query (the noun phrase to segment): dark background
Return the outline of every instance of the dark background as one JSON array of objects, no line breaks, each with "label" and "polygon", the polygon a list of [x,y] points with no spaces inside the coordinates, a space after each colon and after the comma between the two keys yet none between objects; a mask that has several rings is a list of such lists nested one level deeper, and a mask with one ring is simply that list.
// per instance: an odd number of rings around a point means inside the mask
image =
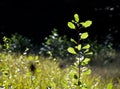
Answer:
[{"label": "dark background", "polygon": [[90,39],[94,41],[95,40],[99,40],[97,41],[101,43],[107,40],[108,39],[112,42],[113,42],[115,46],[119,46],[120,40],[119,41],[120,35],[120,9],[120,0],[45,0],[37,1],[23,0],[25,1],[19,0],[0,0],[0,38],[5,35],[8,35],[12,34],[16,32],[20,34],[28,37],[34,40],[34,42],[38,42],[36,43],[42,42],[44,38],[50,34],[53,29],[53,28],[57,28],[60,35],[68,35],[68,37],[72,35],[73,37],[77,36],[67,27],[67,22],[72,20],[75,13],[78,13],[81,21],[92,20],[93,22],[92,26],[89,28],[87,28],[87,32],[88,31],[90,35]]}]

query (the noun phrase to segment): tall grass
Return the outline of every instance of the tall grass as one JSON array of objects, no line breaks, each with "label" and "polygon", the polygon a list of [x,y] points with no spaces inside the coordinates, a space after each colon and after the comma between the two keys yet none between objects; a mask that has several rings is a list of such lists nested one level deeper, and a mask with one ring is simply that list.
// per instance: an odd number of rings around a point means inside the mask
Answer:
[{"label": "tall grass", "polygon": [[[72,70],[70,66],[66,68],[62,68],[62,70],[59,65],[60,65],[60,63],[53,60],[38,56],[39,55],[27,55],[17,54],[11,53],[13,54],[7,53],[1,53],[0,56],[0,88],[5,89],[78,89],[76,88],[75,88],[73,82],[75,82],[75,81],[72,75],[70,75],[71,72],[77,70]],[[107,75],[103,77],[97,74],[93,72],[91,75],[92,76],[84,76],[83,79],[86,83],[87,85],[87,89],[107,89],[106,87],[109,82],[114,78],[110,77],[108,79]],[[120,80],[118,77],[117,79],[117,83],[113,82],[113,89],[120,89]]]},{"label": "tall grass", "polygon": [[[1,69],[0,86],[5,88],[6,89],[9,87],[11,87],[11,89],[16,89],[14,88],[21,89],[35,89],[33,88],[40,89],[46,89],[48,87],[54,87],[56,89],[62,89],[61,83],[62,85],[62,80],[64,79],[64,75],[65,75],[63,71],[59,68],[57,63],[51,60],[47,60],[44,58],[38,56],[28,55],[29,56],[17,55],[17,56],[14,54],[3,54],[2,52],[1,57],[0,63]],[[33,70],[31,69],[31,65],[35,67],[35,70]]]}]

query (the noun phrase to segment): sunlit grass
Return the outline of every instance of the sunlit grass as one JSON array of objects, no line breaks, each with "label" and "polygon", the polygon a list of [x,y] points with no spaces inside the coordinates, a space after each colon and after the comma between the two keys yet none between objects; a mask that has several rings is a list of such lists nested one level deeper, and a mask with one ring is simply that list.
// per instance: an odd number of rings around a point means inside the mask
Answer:
[{"label": "sunlit grass", "polygon": [[[0,63],[1,69],[0,73],[1,73],[0,81],[0,85],[1,87],[5,87],[5,89],[9,88],[7,87],[12,87],[12,89],[16,88],[23,89],[34,89],[34,87],[38,89],[46,89],[47,87],[51,87],[51,86],[55,88],[59,87],[60,88],[62,83],[62,79],[64,79],[64,72],[59,68],[57,63],[51,60],[47,60],[44,58],[37,56],[28,55],[30,56],[17,55],[17,57],[15,54],[9,55],[11,54],[1,54],[1,58]],[[31,64],[32,65],[34,65],[35,69],[34,71],[30,69]]]},{"label": "sunlit grass", "polygon": [[[57,62],[53,60],[38,56],[39,55],[27,55],[15,54],[1,53],[0,56],[0,88],[7,89],[77,89],[71,87],[74,86],[73,80],[74,81],[72,77],[69,77],[70,71],[75,71],[77,70],[72,70],[68,67],[69,68],[62,68],[62,70],[59,66],[59,62]],[[120,89],[120,78],[118,77],[115,78],[114,76],[110,78],[108,74],[111,74],[112,70],[107,72],[111,72],[109,73],[105,72],[106,70],[102,73],[100,73],[104,75],[105,74],[107,75],[105,76],[100,75],[99,71],[103,72],[98,67],[98,71],[95,70],[93,70],[92,74],[89,76],[85,76],[83,80],[84,80],[87,85],[87,88],[90,89],[106,89],[107,84],[111,81],[113,80],[113,89]],[[117,82],[114,81],[116,80]],[[116,71],[118,71],[117,69]],[[96,72],[98,73],[95,73]]]}]

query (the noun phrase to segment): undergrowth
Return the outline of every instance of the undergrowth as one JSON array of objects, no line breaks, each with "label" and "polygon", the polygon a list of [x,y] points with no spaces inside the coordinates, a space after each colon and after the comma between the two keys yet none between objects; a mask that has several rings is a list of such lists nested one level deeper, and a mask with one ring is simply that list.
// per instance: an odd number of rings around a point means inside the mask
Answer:
[{"label": "undergrowth", "polygon": [[[104,50],[105,48],[103,50],[92,50],[92,52],[90,48],[92,47],[90,43],[84,43],[85,41],[84,40],[88,38],[89,34],[84,30],[92,24],[92,21],[88,20],[84,22],[79,22],[79,18],[78,14],[74,14],[74,18],[75,19],[70,22],[68,22],[68,26],[71,30],[72,29],[78,33],[78,41],[77,41],[72,38],[70,39],[72,43],[76,45],[72,45],[68,44],[70,43],[66,38],[66,36],[62,37],[59,37],[56,30],[52,31],[53,35],[50,35],[46,40],[45,44],[43,44],[43,48],[41,48],[39,54],[28,54],[28,53],[30,49],[33,45],[28,45],[30,44],[30,40],[22,37],[22,36],[17,34],[12,36],[11,38],[4,36],[3,39],[4,44],[2,45],[1,45],[0,49],[4,49],[0,51],[0,89],[120,89],[120,78],[119,73],[118,75],[114,77],[110,76],[112,74],[118,73],[119,69],[116,73],[115,70],[113,66],[108,68],[109,70],[104,69],[104,66],[110,62],[112,63],[112,61],[115,57],[115,51],[110,51],[113,49],[107,49],[107,51]],[[103,57],[104,58],[99,61],[104,63],[102,64],[104,65],[100,66],[101,68],[100,70],[98,66],[93,66],[95,68],[90,68],[93,67],[89,65],[89,61],[91,61],[91,57],[89,56],[93,54],[94,51],[96,54],[96,51],[98,51],[96,56],[94,53],[94,60],[99,59]],[[68,61],[62,60],[67,57],[73,57],[72,59],[75,60],[72,64],[68,64],[70,60],[66,60]],[[49,53],[50,57],[41,57],[44,55],[48,56]],[[106,70],[108,74],[105,76],[103,76],[106,72]],[[59,56],[58,59],[54,57]],[[110,69],[114,69],[114,71],[110,70]],[[97,65],[97,63],[93,63],[91,64],[96,64]],[[64,64],[64,62],[67,62],[67,63]],[[67,64],[69,65],[67,67],[66,64]],[[81,29],[83,30],[81,33]],[[103,47],[99,47],[100,49]],[[67,56],[63,55],[66,54]],[[70,55],[74,55],[74,58],[73,56]],[[21,50],[21,52],[18,51]],[[42,56],[39,55],[41,54]]]},{"label": "undergrowth", "polygon": [[[75,87],[73,88],[74,84],[72,83],[76,81],[77,80],[73,79],[73,75],[68,76],[73,72],[77,71],[78,70],[74,70],[69,67],[62,69],[59,66],[59,62],[57,62],[54,60],[47,59],[39,56],[37,55],[31,55],[13,54],[1,53],[0,56],[0,88],[3,89],[76,89]],[[105,87],[108,87],[106,86],[111,80],[112,82],[112,78],[105,79],[101,77],[94,74],[94,76],[90,75],[91,76],[84,76],[83,79],[84,81],[87,85],[88,89],[110,89]],[[113,84],[113,89],[120,89],[120,86],[117,86],[120,85],[120,79],[117,80],[119,81],[117,85],[116,84]]]}]

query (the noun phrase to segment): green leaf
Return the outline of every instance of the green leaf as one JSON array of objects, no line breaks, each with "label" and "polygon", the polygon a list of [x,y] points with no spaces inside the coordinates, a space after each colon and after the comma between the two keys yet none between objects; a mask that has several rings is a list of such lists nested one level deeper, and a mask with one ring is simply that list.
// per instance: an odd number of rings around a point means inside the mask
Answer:
[{"label": "green leaf", "polygon": [[68,22],[68,27],[71,29],[75,29],[76,27],[75,26],[72,22]]},{"label": "green leaf", "polygon": [[75,46],[76,49],[78,49],[78,46]]},{"label": "green leaf", "polygon": [[87,54],[88,51],[89,53],[89,49],[87,49],[83,52]]},{"label": "green leaf", "polygon": [[48,45],[52,44],[51,43],[51,39],[48,39],[45,43]]},{"label": "green leaf", "polygon": [[80,44],[77,46],[74,47],[78,50],[81,50],[81,44]]},{"label": "green leaf", "polygon": [[81,35],[81,39],[86,39],[88,36],[88,32],[83,33]]},{"label": "green leaf", "polygon": [[88,44],[86,45],[81,49],[89,49],[90,47],[90,45]]},{"label": "green leaf", "polygon": [[73,39],[71,37],[70,41],[76,44],[78,43]]},{"label": "green leaf", "polygon": [[91,74],[92,70],[91,72],[91,69],[87,69],[89,70],[84,71],[84,75],[88,75]]},{"label": "green leaf", "polygon": [[88,52],[85,54],[89,55],[93,55],[93,52]]},{"label": "green leaf", "polygon": [[46,52],[51,56],[49,57],[52,57],[52,53],[50,51]]},{"label": "green leaf", "polygon": [[29,61],[30,60],[33,60],[34,59],[33,56],[29,55],[31,56],[28,56]]},{"label": "green leaf", "polygon": [[90,61],[90,58],[86,58],[82,61],[81,65],[85,65],[89,63],[88,62]]},{"label": "green leaf", "polygon": [[76,14],[74,16],[75,21],[78,22],[79,22],[79,16],[80,15]]},{"label": "green leaf", "polygon": [[107,85],[107,89],[112,89],[113,88],[113,84],[112,83],[108,83]]},{"label": "green leaf", "polygon": [[93,21],[88,20],[84,22],[79,23],[82,24],[83,27],[87,28],[87,27],[91,26],[92,22]]},{"label": "green leaf", "polygon": [[70,22],[75,23],[75,21],[73,20]]},{"label": "green leaf", "polygon": [[81,44],[78,45],[78,50],[81,50]]},{"label": "green leaf", "polygon": [[73,47],[69,47],[67,50],[68,52],[72,54],[76,54],[76,53]]},{"label": "green leaf", "polygon": [[82,87],[82,89],[89,89],[86,87]]}]

